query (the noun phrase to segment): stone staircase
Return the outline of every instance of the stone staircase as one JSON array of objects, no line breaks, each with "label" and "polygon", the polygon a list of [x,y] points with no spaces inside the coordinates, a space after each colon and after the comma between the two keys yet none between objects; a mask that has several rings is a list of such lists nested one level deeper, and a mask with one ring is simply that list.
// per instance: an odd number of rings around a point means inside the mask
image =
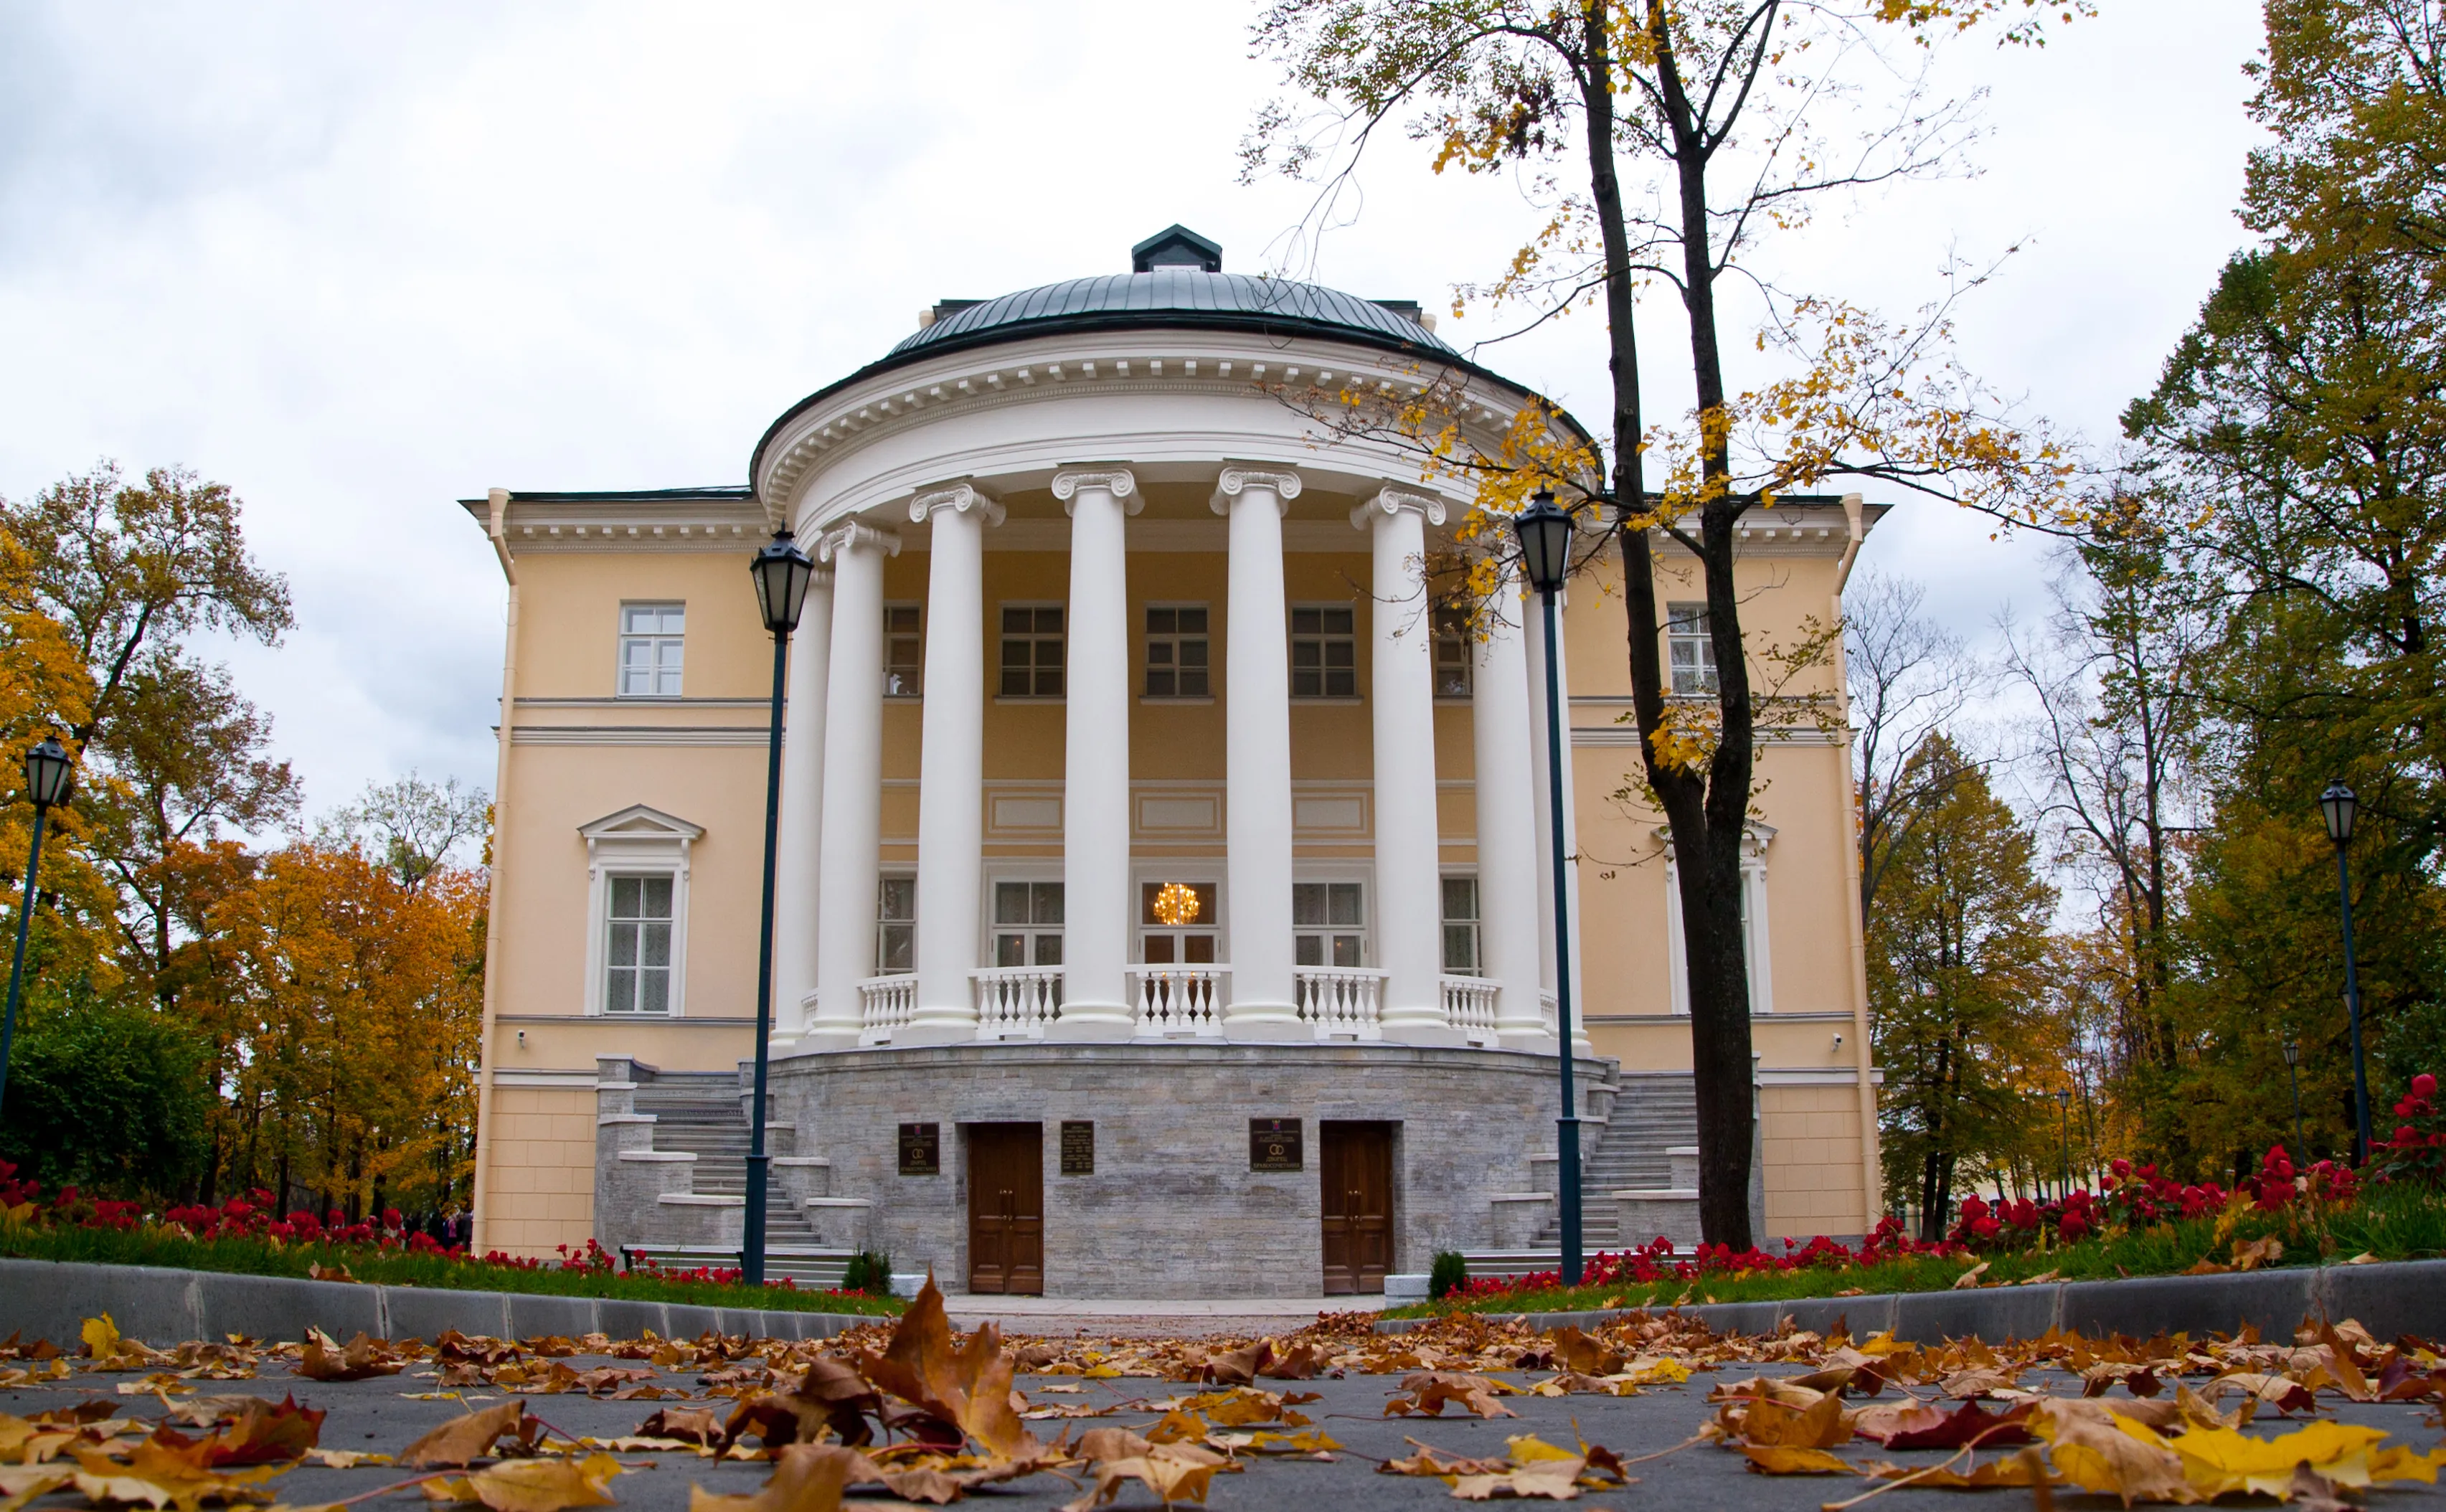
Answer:
[{"label": "stone staircase", "polygon": [[[1674,1185],[1667,1149],[1696,1145],[1694,1086],[1688,1076],[1634,1075],[1619,1077],[1601,1123],[1591,1116],[1581,1124],[1583,1240],[1589,1250],[1620,1246],[1614,1192],[1625,1189],[1660,1189]],[[1549,1215],[1534,1242],[1541,1250],[1560,1247],[1559,1212]],[[1655,1237],[1635,1236],[1634,1244]]]},{"label": "stone staircase", "polygon": [[[662,1071],[630,1059],[606,1057],[598,1091],[598,1175],[597,1229],[603,1243],[671,1269],[738,1266],[748,1147],[747,1097],[738,1073]],[[832,1241],[810,1219],[807,1201],[826,1202],[828,1162],[798,1157],[796,1127],[767,1124],[768,1181],[765,1236],[766,1276],[806,1286],[836,1286],[858,1242],[864,1228],[847,1209],[865,1210],[867,1203],[827,1203],[822,1216],[834,1220]]]}]

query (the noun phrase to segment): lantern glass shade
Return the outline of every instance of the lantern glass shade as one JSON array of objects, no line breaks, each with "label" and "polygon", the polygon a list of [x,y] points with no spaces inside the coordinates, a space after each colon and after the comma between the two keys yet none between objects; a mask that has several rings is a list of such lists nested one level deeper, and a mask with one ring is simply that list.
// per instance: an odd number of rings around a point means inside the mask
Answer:
[{"label": "lantern glass shade", "polygon": [[26,753],[24,765],[28,795],[38,808],[47,808],[64,802],[67,797],[74,770],[74,760],[54,737],[47,737]]},{"label": "lantern glass shade", "polygon": [[2285,1062],[2290,1067],[2297,1065],[2299,1053],[2299,1043],[2289,1035],[2281,1040],[2281,1049]]},{"label": "lantern glass shade", "polygon": [[1542,595],[1552,595],[1560,589],[1568,574],[1570,545],[1573,526],[1570,516],[1555,505],[1551,491],[1538,490],[1531,507],[1515,517],[1515,528],[1519,539],[1525,576],[1531,588]]},{"label": "lantern glass shade", "polygon": [[2348,842],[2352,837],[2358,806],[2357,794],[2341,781],[2331,783],[2318,800],[2328,835],[2339,845]]},{"label": "lantern glass shade", "polygon": [[769,633],[784,636],[796,631],[815,569],[812,560],[796,546],[789,531],[779,532],[752,559],[751,568],[762,620]]}]

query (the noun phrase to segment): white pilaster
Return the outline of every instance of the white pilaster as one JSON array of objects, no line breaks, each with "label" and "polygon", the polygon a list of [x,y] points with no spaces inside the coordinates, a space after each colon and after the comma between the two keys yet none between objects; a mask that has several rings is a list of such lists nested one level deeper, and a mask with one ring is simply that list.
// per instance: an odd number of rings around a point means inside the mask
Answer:
[{"label": "white pilaster", "polygon": [[951,1043],[975,1038],[977,1018],[970,973],[977,968],[981,878],[984,689],[983,528],[1004,519],[1001,503],[968,482],[920,492],[909,505],[912,522],[929,525],[931,538],[924,665],[919,804],[915,999],[910,1024],[894,1036],[894,1045]]},{"label": "white pilaster", "polygon": [[1508,1048],[1552,1050],[1554,1041],[1543,1027],[1539,1002],[1541,984],[1541,933],[1551,927],[1536,902],[1544,896],[1539,874],[1541,807],[1536,799],[1546,776],[1533,759],[1532,722],[1521,717],[1530,701],[1529,666],[1521,638],[1534,601],[1523,599],[1515,577],[1506,577],[1490,606],[1487,637],[1477,650],[1472,683],[1475,810],[1481,971],[1499,987],[1496,1029],[1499,1042]]},{"label": "white pilaster", "polygon": [[1445,520],[1443,500],[1414,490],[1387,486],[1351,513],[1353,526],[1372,530],[1371,683],[1375,858],[1375,936],[1379,965],[1386,973],[1379,1014],[1385,1037],[1414,1043],[1461,1044],[1465,1037],[1451,1026],[1440,991],[1440,887],[1433,693],[1433,623],[1424,585],[1424,525]]},{"label": "white pilaster", "polygon": [[[1547,692],[1542,604],[1537,595],[1524,595],[1529,709],[1535,780],[1541,980],[1544,992],[1555,989],[1553,867],[1551,839]],[[1570,742],[1569,680],[1564,633],[1568,594],[1556,595],[1556,668],[1563,735],[1561,754],[1563,823],[1566,844],[1565,889],[1562,902],[1571,943],[1571,1005],[1575,1053],[1589,1049],[1583,1007],[1586,995],[1581,970],[1579,898],[1573,762]]]},{"label": "white pilaster", "polygon": [[1223,1020],[1227,1038],[1294,1039],[1308,1034],[1295,1009],[1291,914],[1292,845],[1288,651],[1281,519],[1303,485],[1295,472],[1232,467],[1223,469],[1210,507],[1228,518],[1229,576],[1227,602],[1227,931],[1232,996]]},{"label": "white pilaster", "polygon": [[833,620],[828,674],[820,813],[821,857],[818,868],[816,1011],[801,1048],[807,1050],[855,1048],[863,1023],[858,983],[874,973],[878,865],[883,663],[882,626],[882,561],[899,551],[899,537],[853,520],[822,536],[817,557],[834,567]]},{"label": "white pilaster", "polygon": [[821,844],[821,802],[827,689],[832,631],[833,574],[820,570],[812,576],[799,629],[792,641],[785,709],[781,829],[776,869],[773,1049],[785,1054],[804,1034],[814,1009],[817,981],[818,869]]},{"label": "white pilaster", "polygon": [[1064,834],[1063,1000],[1050,1037],[1127,1040],[1137,1030],[1125,975],[1133,914],[1130,896],[1130,629],[1127,605],[1125,520],[1144,503],[1133,474],[1123,467],[1065,469],[1055,476],[1050,488],[1071,515],[1063,814]]}]

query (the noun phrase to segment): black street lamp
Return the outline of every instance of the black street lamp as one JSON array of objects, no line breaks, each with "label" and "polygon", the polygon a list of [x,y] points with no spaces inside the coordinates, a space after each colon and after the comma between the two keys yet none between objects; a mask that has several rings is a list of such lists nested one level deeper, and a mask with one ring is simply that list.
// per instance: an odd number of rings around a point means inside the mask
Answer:
[{"label": "black street lamp", "polygon": [[2288,1032],[2280,1041],[2281,1051],[2287,1068],[2291,1098],[2294,1143],[2292,1153],[2297,1160],[2307,1159],[2307,1151],[2304,1143],[2298,1079],[2299,1042]]},{"label": "black street lamp", "polygon": [[762,618],[774,642],[768,740],[768,780],[764,835],[754,1076],[743,1219],[742,1268],[744,1284],[761,1287],[764,1278],[767,1193],[766,1111],[770,1033],[775,894],[786,671],[789,640],[798,624],[815,570],[813,561],[794,544],[791,532],[782,529],[755,555],[750,566]]},{"label": "black street lamp", "polygon": [[74,771],[74,759],[55,737],[47,737],[28,751],[23,761],[27,794],[35,807],[30,845],[4,1018],[0,1020],[0,1098],[4,1098],[7,1075],[21,996],[23,970],[28,942],[30,921],[37,898],[37,876],[47,811],[67,799]]},{"label": "black street lamp", "polygon": [[1556,506],[1551,490],[1540,490],[1515,520],[1527,584],[1539,595],[1542,610],[1550,814],[1561,1102],[1557,1142],[1562,1280],[1566,1286],[1578,1286],[1583,1276],[1582,1200],[1572,1047],[1571,959],[1567,898],[1569,846],[1564,824],[1563,730],[1556,641],[1556,596],[1568,575],[1570,546],[1574,528],[1571,516]]},{"label": "black street lamp", "polygon": [[2372,1141],[2360,999],[2352,930],[2351,902],[2347,851],[2357,814],[2358,802],[2354,791],[2339,780],[2331,783],[2318,800],[2329,836],[2335,846],[2339,875],[2346,1001],[2354,1080],[2355,1133],[2355,1164],[2366,1164]]}]

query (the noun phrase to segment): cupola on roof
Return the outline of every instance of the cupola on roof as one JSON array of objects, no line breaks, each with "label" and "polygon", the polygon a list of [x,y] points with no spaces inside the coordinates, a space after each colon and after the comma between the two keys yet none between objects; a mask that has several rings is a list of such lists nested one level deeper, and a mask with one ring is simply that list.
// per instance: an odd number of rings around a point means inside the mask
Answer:
[{"label": "cupola on roof", "polygon": [[1305,332],[1360,338],[1367,342],[1458,355],[1426,328],[1416,301],[1368,300],[1316,285],[1277,278],[1223,273],[1221,245],[1176,223],[1131,248],[1133,273],[1065,280],[982,301],[944,300],[933,308],[931,323],[894,347],[886,363],[925,352],[1065,331],[1138,326],[1183,326]]}]

